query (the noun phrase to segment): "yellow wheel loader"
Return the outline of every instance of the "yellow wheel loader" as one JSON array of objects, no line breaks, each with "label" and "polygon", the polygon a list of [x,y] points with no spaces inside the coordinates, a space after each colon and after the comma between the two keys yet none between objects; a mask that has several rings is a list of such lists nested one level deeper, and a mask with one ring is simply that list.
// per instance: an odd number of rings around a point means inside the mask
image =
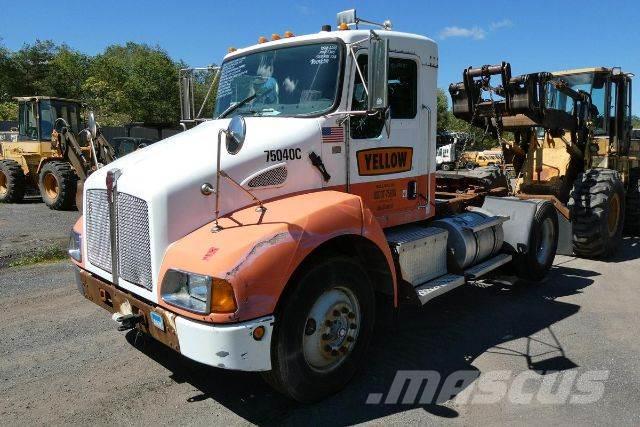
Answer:
[{"label": "yellow wheel loader", "polygon": [[45,204],[53,210],[71,210],[76,202],[78,189],[90,173],[115,158],[114,150],[100,133],[91,112],[89,120],[89,129],[81,130],[81,116],[82,104],[76,100],[51,97],[36,96],[15,98],[19,104],[19,122],[17,138],[0,142],[0,202],[9,203],[20,202],[29,190],[39,191]]},{"label": "yellow wheel loader", "polygon": [[[639,213],[638,198],[639,160],[631,145],[631,74],[622,72],[619,68],[598,67],[548,73],[541,72],[512,77],[510,64],[504,62],[498,65],[469,68],[464,71],[462,82],[450,85],[449,91],[452,98],[454,115],[476,126],[487,129],[502,142],[504,158],[512,159],[516,179],[513,194],[523,199],[547,199],[553,201],[560,215],[561,223],[559,253],[570,253],[589,258],[606,256],[614,252],[621,239],[626,216],[627,229],[638,234]],[[502,131],[511,131],[515,137],[512,143],[501,138]],[[492,79],[499,75],[500,84],[493,84]]]}]

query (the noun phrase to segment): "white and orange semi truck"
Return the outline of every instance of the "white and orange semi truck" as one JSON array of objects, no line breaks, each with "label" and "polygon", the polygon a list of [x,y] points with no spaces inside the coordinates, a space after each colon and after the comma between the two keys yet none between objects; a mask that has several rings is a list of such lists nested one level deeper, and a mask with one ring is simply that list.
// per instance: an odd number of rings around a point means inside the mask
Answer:
[{"label": "white and orange semi truck", "polygon": [[505,266],[525,280],[541,280],[550,268],[557,243],[557,217],[550,202],[485,196],[476,208],[466,203],[472,197],[439,197],[435,190],[437,44],[427,37],[393,31],[388,21],[369,31],[357,28],[366,23],[351,10],[338,14],[338,29],[325,26],[316,34],[280,37],[230,52],[223,59],[216,99],[216,118],[118,160],[90,175],[84,186],[84,210],[71,235],[69,253],[75,267],[78,288],[85,297],[111,312],[122,330],[137,328],[196,362],[227,369],[262,372],[269,383],[288,396],[303,402],[315,401],[342,388],[362,364],[373,331],[377,298],[395,308],[406,298],[420,304]]}]

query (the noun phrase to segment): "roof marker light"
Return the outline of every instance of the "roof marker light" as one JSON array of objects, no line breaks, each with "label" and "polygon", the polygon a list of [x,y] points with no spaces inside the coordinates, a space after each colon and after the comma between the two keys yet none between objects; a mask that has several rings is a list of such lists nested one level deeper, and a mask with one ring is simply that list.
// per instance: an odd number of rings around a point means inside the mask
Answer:
[{"label": "roof marker light", "polygon": [[340,24],[338,28],[340,30],[348,30],[349,28],[348,24],[344,22],[340,23]]},{"label": "roof marker light", "polygon": [[263,36],[260,36],[258,40],[259,45],[260,44],[265,43],[267,42],[267,38]]},{"label": "roof marker light", "polygon": [[281,36],[279,34],[275,33],[271,35],[271,40],[273,41],[280,40],[281,38]]},{"label": "roof marker light", "polygon": [[289,38],[294,37],[294,33],[291,31],[286,31],[285,30],[284,35],[285,38]]}]

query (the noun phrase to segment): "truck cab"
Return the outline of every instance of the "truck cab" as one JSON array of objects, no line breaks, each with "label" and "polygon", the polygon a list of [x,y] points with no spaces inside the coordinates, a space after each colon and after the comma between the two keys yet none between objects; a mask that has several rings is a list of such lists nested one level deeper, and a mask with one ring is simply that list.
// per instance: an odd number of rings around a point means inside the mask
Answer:
[{"label": "truck cab", "polygon": [[377,298],[396,310],[405,294],[417,305],[510,263],[538,281],[550,267],[558,235],[554,208],[544,201],[521,201],[487,197],[481,209],[439,216],[437,207],[448,203],[435,194],[437,44],[428,37],[393,31],[389,22],[374,24],[375,30],[359,28],[366,23],[351,10],[339,13],[336,31],[325,25],[317,34],[297,36],[287,33],[242,49],[230,49],[220,68],[214,119],[126,156],[93,173],[84,184],[84,212],[71,234],[69,253],[75,265],[78,288],[85,297],[113,313],[122,330],[138,328],[194,361],[227,369],[262,372],[265,379],[277,389],[300,402],[314,401],[338,390],[347,383],[364,357],[373,331]]}]

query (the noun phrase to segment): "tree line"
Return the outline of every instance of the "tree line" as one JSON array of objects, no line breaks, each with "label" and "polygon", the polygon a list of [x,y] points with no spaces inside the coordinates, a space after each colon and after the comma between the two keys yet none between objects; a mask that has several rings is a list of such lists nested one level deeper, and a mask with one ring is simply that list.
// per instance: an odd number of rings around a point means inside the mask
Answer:
[{"label": "tree line", "polygon": [[[32,96],[37,95],[79,99],[95,112],[101,125],[119,125],[135,122],[176,124],[180,118],[178,79],[178,69],[186,67],[185,62],[173,60],[162,48],[129,42],[124,45],[110,45],[101,53],[94,56],[88,55],[74,49],[65,44],[57,44],[49,40],[26,44],[20,50],[12,51],[3,46],[0,39],[0,120],[17,120],[17,104],[12,98],[16,96]],[[449,107],[448,96],[444,90],[438,88],[437,99],[437,131],[451,131],[472,132],[477,140],[481,140],[483,132],[476,128],[471,129],[467,123],[454,117]],[[212,75],[196,76],[195,83],[196,106],[204,98]],[[212,111],[213,96],[208,100],[205,110]],[[634,127],[640,127],[640,118],[633,116]],[[492,145],[497,141],[488,140],[482,145]]]},{"label": "tree line", "polygon": [[16,96],[51,96],[78,99],[94,110],[101,125],[119,125],[135,121],[151,123],[177,123],[180,118],[180,110],[177,78],[179,69],[185,66],[184,62],[174,60],[161,48],[130,42],[124,45],[111,45],[101,53],[93,56],[82,53],[64,44],[38,40],[32,44],[26,44],[18,51],[11,51],[0,44],[0,120],[17,120],[17,104],[12,98]]}]

